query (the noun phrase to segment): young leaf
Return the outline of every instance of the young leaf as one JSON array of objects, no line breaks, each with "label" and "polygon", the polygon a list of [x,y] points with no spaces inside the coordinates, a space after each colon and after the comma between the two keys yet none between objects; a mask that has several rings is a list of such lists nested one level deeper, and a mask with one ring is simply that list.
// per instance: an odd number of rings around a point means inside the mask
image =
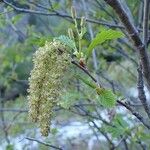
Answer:
[{"label": "young leaf", "polygon": [[129,124],[125,121],[121,115],[116,115],[112,123],[114,126],[113,127],[111,126],[106,126],[105,129],[107,132],[111,133],[112,137],[116,138],[120,136],[121,135],[123,135],[128,134],[127,129],[128,131],[132,130],[129,128]]},{"label": "young leaf", "polygon": [[111,90],[107,90],[103,88],[100,88],[95,84],[91,82],[85,78],[84,78],[79,75],[74,76],[85,83],[85,84],[94,89],[96,89],[96,91],[98,95],[98,102],[104,106],[104,107],[108,107],[109,108],[115,106],[116,102],[116,95],[112,93],[112,92]]},{"label": "young leaf", "polygon": [[101,88],[97,88],[96,90],[99,97],[98,98],[98,102],[105,107],[111,108],[109,107],[114,107],[116,103],[116,95],[111,92],[113,91]]},{"label": "young leaf", "polygon": [[118,138],[119,136],[124,134],[124,129],[123,128],[119,126],[120,127],[109,127],[111,126],[107,127],[106,131],[110,133],[111,133],[112,137],[114,138]]},{"label": "young leaf", "polygon": [[89,46],[87,50],[87,59],[92,52],[93,48],[94,48],[98,45],[101,44],[107,40],[111,40],[123,37],[123,33],[122,32],[110,29],[106,30],[108,29],[104,29],[99,33],[98,33],[94,39],[92,41]]},{"label": "young leaf", "polygon": [[68,37],[69,36],[62,35],[61,36],[54,38],[57,40],[58,40],[66,45],[72,49],[75,50],[76,48],[75,42]]}]

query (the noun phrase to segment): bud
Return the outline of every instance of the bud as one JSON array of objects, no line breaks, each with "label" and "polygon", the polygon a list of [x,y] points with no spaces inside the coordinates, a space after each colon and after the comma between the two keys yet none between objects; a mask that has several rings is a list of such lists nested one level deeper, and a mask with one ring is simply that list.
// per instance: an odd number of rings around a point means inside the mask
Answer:
[{"label": "bud", "polygon": [[74,35],[72,29],[70,27],[68,30],[68,34],[70,38],[70,39],[74,39]]},{"label": "bud", "polygon": [[102,94],[104,89],[99,87],[96,87],[96,91],[98,95],[101,95]]},{"label": "bud", "polygon": [[[69,56],[66,49],[66,46],[61,43],[58,41],[54,41],[50,43],[46,42],[45,46],[38,49],[34,55],[33,61],[34,63],[34,67],[32,71],[31,72],[31,76],[29,79],[29,88],[28,90],[29,94],[28,98],[29,102],[29,116],[33,122],[38,122],[43,136],[48,136],[48,134],[50,130],[50,125],[53,115],[53,110],[56,105],[57,105],[61,92],[61,87],[63,87],[62,83],[62,78],[64,75],[64,73],[69,64]],[[60,54],[60,50],[61,48],[61,52]]]},{"label": "bud", "polygon": [[75,8],[72,6],[71,9],[71,15],[74,20],[76,17],[77,17]]},{"label": "bud", "polygon": [[80,53],[76,50],[73,54],[74,55],[77,57],[79,54]]},{"label": "bud", "polygon": [[86,22],[86,18],[85,17],[81,17],[81,19],[80,26],[83,27],[84,27]]},{"label": "bud", "polygon": [[80,66],[83,66],[81,67],[86,68],[85,59],[86,58],[81,57],[79,61]]}]

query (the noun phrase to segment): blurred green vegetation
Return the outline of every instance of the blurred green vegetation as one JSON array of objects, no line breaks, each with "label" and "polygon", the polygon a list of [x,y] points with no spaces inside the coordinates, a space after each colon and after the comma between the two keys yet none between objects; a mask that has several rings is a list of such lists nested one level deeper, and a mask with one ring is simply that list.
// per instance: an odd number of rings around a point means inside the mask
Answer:
[{"label": "blurred green vegetation", "polygon": [[[0,147],[0,149],[13,150],[15,146],[11,140],[22,135],[25,136],[41,138],[37,129],[38,126],[30,122],[27,115],[28,107],[27,95],[28,81],[32,67],[33,69],[32,57],[34,52],[40,47],[44,45],[46,41],[50,42],[52,39],[61,35],[67,35],[68,28],[72,28],[74,33],[75,31],[74,25],[71,17],[64,17],[67,16],[71,16],[70,11],[71,6],[74,5],[77,11],[78,17],[86,16],[82,0],[77,1],[69,0],[46,0],[48,1],[40,0],[32,1],[18,0],[10,1],[10,3],[19,8],[30,10],[32,11],[28,13],[14,10],[10,5],[9,7],[6,3],[0,2],[0,81],[0,98],[1,102],[0,113],[0,138],[1,144],[6,143],[7,146]],[[150,131],[146,128],[128,111],[117,105],[111,109],[108,109],[102,106],[97,97],[97,92],[90,87],[85,82],[89,82],[93,82],[84,72],[72,64],[71,68],[64,77],[64,91],[60,100],[60,105],[55,109],[56,113],[54,119],[55,126],[50,137],[41,140],[60,146],[58,141],[57,143],[57,133],[59,133],[57,126],[62,127],[69,124],[70,121],[78,121],[89,125],[97,120],[102,122],[97,127],[94,123],[90,128],[93,132],[91,136],[103,136],[107,142],[97,140],[99,144],[95,149],[111,149],[114,143],[124,143],[118,145],[116,149],[121,150],[127,145],[128,149],[141,149],[146,150],[150,149]],[[94,77],[98,75],[101,84],[104,88],[109,89],[116,94],[119,100],[127,100],[134,104],[139,103],[139,101],[136,101],[137,97],[136,90],[134,94],[131,90],[132,88],[136,89],[137,76],[136,68],[137,70],[138,57],[134,48],[124,29],[121,28],[111,27],[111,24],[121,25],[113,10],[101,0],[86,1],[88,17],[89,18],[101,23],[91,23],[91,26],[94,37],[104,29],[107,30],[116,30],[117,32],[121,31],[125,36],[119,39],[109,40],[89,48],[90,54],[87,64],[88,70]],[[135,26],[141,29],[141,22],[140,9],[143,5],[143,1],[126,0],[126,3],[130,10],[128,10],[124,2],[122,1],[123,6],[131,20],[134,19]],[[81,42],[83,50],[81,51],[86,51],[92,40],[88,26],[89,26],[88,20],[86,23],[87,30]],[[95,48],[98,67],[96,71],[93,64],[92,48]],[[81,146],[73,148],[76,149],[87,149],[87,140],[88,139],[81,141]],[[142,116],[146,116],[143,108],[137,106],[135,109],[140,112]],[[47,150],[50,148],[38,143],[38,150]],[[33,148],[30,146],[31,142],[23,145],[25,150]],[[44,13],[49,13],[49,15],[34,14],[33,11],[38,11]],[[71,139],[66,142],[69,149],[73,149],[70,143]],[[77,76],[79,75],[87,81],[80,80]],[[115,32],[112,36],[117,36]],[[104,24],[110,24],[110,25],[102,25]],[[148,123],[150,122],[146,117]]]}]

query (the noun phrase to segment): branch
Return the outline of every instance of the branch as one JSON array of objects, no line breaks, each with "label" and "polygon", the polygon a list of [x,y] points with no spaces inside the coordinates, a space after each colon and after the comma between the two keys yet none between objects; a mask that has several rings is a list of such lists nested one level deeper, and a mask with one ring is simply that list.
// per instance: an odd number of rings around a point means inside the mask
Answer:
[{"label": "branch", "polygon": [[8,108],[0,108],[0,112],[5,112],[3,111],[10,112],[14,112],[27,113],[29,111],[26,109],[22,109]]},{"label": "branch", "polygon": [[141,64],[137,70],[138,72],[138,81],[137,86],[138,92],[138,96],[144,108],[146,113],[147,113],[147,114],[150,119],[150,109],[147,103],[146,95],[145,94],[144,87],[143,78]]},{"label": "branch", "polygon": [[[2,2],[13,8],[14,10],[25,13],[30,13],[39,15],[50,16],[55,16],[67,18],[72,19],[72,17],[70,15],[61,13],[57,11],[56,11],[49,13],[50,12],[37,11],[28,9],[20,8],[14,5],[6,0],[2,0]],[[123,26],[110,23],[108,23],[101,21],[96,20],[88,18],[86,18],[86,21],[97,24],[104,25],[110,27],[124,29],[124,28]],[[81,20],[81,17],[77,17],[76,19]]]},{"label": "branch", "polygon": [[148,37],[149,39],[148,30],[149,30],[148,27],[149,15],[149,11],[150,7],[149,9],[150,3],[150,1],[148,0],[144,0],[144,15],[143,19],[144,17],[143,22],[143,42],[145,45],[145,47],[147,47]]},{"label": "branch", "polygon": [[97,83],[97,80],[91,75],[87,69],[87,68],[82,67],[82,66],[73,60],[72,61],[71,63],[75,65],[82,70],[90,77],[91,77],[92,80]]},{"label": "branch", "polygon": [[127,136],[125,134],[123,137],[122,135],[120,141],[117,141],[119,142],[115,145],[115,149],[117,149],[121,144],[122,142],[124,144],[125,148],[125,150],[129,150],[128,147],[126,140]]},{"label": "branch", "polygon": [[[117,103],[123,106],[131,112],[142,124],[143,122],[143,125],[147,127],[149,130],[150,128],[150,126],[139,113],[133,110],[129,105],[122,102],[118,100],[117,99]],[[97,83],[97,80],[89,73],[87,69],[81,66],[77,63],[74,61],[71,62],[74,64],[82,70],[87,74],[93,79],[93,81]]]},{"label": "branch", "polygon": [[95,3],[95,7],[97,7],[103,11],[104,11],[116,24],[117,22],[116,18],[114,18],[113,14],[112,14],[108,11],[107,10],[105,6],[106,5],[100,4],[102,3],[98,0],[95,0],[96,4]]},{"label": "branch", "polygon": [[104,131],[99,127],[97,125],[93,120],[90,120],[93,124],[96,129],[104,136],[110,145],[110,150],[114,150],[115,149],[115,145],[111,139],[107,134],[105,131]]},{"label": "branch", "polygon": [[8,124],[6,130],[8,131],[10,129],[17,118],[21,113],[22,112],[18,112],[18,113],[14,115],[14,116],[9,124],[9,126]]},{"label": "branch", "polygon": [[99,121],[100,120],[105,124],[109,126],[114,126],[106,120],[101,117],[103,116],[98,115],[95,117],[96,116],[91,117],[93,116],[86,110],[82,107],[81,106],[80,104],[79,106],[76,107],[78,108],[83,112],[85,113],[83,114],[79,114],[82,116],[86,116],[90,117],[94,119],[95,118],[96,120],[96,117]]},{"label": "branch", "polygon": [[[2,123],[2,131],[4,132],[4,136],[7,143],[8,144],[10,144],[9,136],[8,133],[7,126],[5,122],[5,116],[3,112],[1,112],[0,115]],[[4,102],[0,99],[0,103],[2,108],[6,107],[5,106]],[[1,96],[1,91],[0,94]]]},{"label": "branch", "polygon": [[24,138],[32,141],[35,141],[46,146],[59,150],[63,150],[63,149],[52,145],[48,143],[46,143],[36,139],[28,137],[26,137]]},{"label": "branch", "polygon": [[125,150],[129,150],[127,140],[125,139],[123,139],[123,143],[124,143]]},{"label": "branch", "polygon": [[140,140],[138,139],[136,142],[140,145],[143,150],[147,150],[147,145]]},{"label": "branch", "polygon": [[127,15],[127,14],[121,5],[118,0],[104,0],[105,2],[113,8],[119,17],[121,21],[124,25],[127,31],[135,46],[138,51],[140,59],[142,64],[143,72],[145,78],[148,86],[149,91],[150,89],[150,64],[147,52],[145,48],[145,46],[142,42],[137,31],[135,27],[131,22],[128,16]]},{"label": "branch", "polygon": [[[38,15],[51,16],[65,17],[64,18],[72,19],[72,17],[70,15],[56,11],[57,10],[53,10],[53,13],[46,12],[33,10],[29,9],[20,8],[14,5],[6,0],[2,0],[2,2],[14,9],[16,11],[17,11],[25,13],[30,13]],[[101,21],[88,18],[86,18],[86,21],[92,23],[100,25],[102,25],[114,28],[125,29],[125,27],[121,25],[116,24],[109,22],[105,22]],[[49,9],[45,7],[40,5],[40,7],[49,11]],[[140,28],[137,29],[141,32],[144,31]],[[80,20],[81,20],[81,17],[78,17],[75,19]]]},{"label": "branch", "polygon": [[[20,41],[21,43],[24,42],[25,38],[26,40],[26,35],[21,31],[17,29],[17,28],[12,22],[9,18],[8,13],[5,13],[6,18],[6,22],[8,22],[8,23],[12,29],[18,36],[19,43]],[[7,12],[5,8],[4,7],[4,12]]]},{"label": "branch", "polygon": [[142,124],[143,122],[143,125],[149,129],[150,129],[150,125],[146,122],[148,121],[145,121],[143,117],[136,111],[135,111],[126,103],[120,102],[122,101],[117,100],[117,103],[123,106],[131,112]]}]

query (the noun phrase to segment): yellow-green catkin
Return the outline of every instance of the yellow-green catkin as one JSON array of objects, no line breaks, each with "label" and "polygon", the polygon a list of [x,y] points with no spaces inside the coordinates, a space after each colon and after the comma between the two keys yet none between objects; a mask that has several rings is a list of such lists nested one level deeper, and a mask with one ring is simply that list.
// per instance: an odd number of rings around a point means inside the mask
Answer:
[{"label": "yellow-green catkin", "polygon": [[34,67],[32,71],[31,70],[31,75],[29,79],[29,90],[28,88],[29,96],[28,95],[29,103],[29,116],[33,122],[38,122],[43,136],[48,136],[48,134],[50,130],[50,125],[53,114],[53,108],[57,105],[58,99],[61,93],[62,83],[62,79],[67,68],[69,64],[69,55],[68,55],[66,46],[61,43],[62,42],[56,41],[54,39],[54,41],[50,43],[46,42],[45,46],[38,49],[34,55],[33,59]]}]

